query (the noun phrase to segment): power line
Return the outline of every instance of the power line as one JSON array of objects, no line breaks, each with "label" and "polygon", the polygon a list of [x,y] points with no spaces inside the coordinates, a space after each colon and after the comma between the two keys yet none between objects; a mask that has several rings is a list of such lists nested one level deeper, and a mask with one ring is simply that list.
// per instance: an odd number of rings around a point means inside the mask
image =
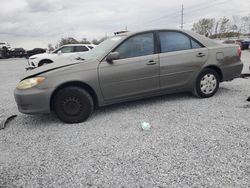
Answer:
[{"label": "power line", "polygon": [[[128,25],[130,28],[133,27],[137,27],[149,25],[153,25],[151,24],[154,23],[158,22],[162,20],[173,20],[174,17],[176,19],[178,15],[181,16],[181,28],[184,28],[184,6],[182,5],[183,6],[180,15],[180,11],[176,11],[165,15],[151,20],[147,21],[143,23],[132,25],[134,24]],[[185,9],[185,15],[192,15],[193,13],[194,12],[199,11],[203,9],[212,7],[216,5],[223,4],[229,1],[233,1],[232,0],[228,0],[224,1],[220,0],[208,0],[208,1],[193,5],[186,8]],[[204,6],[204,4],[206,5],[210,5],[208,6]]]},{"label": "power line", "polygon": [[183,25],[184,13],[184,7],[182,3],[181,16],[181,29],[183,29]]},{"label": "power line", "polygon": [[[170,13],[160,17],[147,21],[143,23],[133,25],[133,24],[129,26],[137,27],[138,26],[147,25],[154,22],[157,22],[163,19],[168,20],[172,18],[170,17],[172,17],[176,18],[177,17],[175,16],[180,14],[179,11],[175,11],[175,12]],[[203,3],[199,3],[201,4],[196,5],[198,4],[188,7],[189,8],[195,7],[195,8],[200,6],[205,4]],[[211,2],[214,2],[218,0],[214,0]],[[206,2],[210,2],[212,1],[210,0]]]},{"label": "power line", "polygon": [[[210,8],[216,5],[223,4],[229,1],[227,0],[226,1],[218,2],[218,3],[203,7],[202,8],[202,9],[194,9],[191,14],[189,13],[186,14],[188,15],[192,15],[193,12],[197,12],[203,9],[209,8]],[[188,22],[191,23],[192,21],[192,23],[198,19],[191,19],[193,20]]]},{"label": "power line", "polygon": [[211,4],[207,6],[202,6],[198,8],[196,7],[192,9],[188,9],[190,10],[185,14],[190,16],[191,15],[195,15],[192,13],[196,12],[204,10],[202,9],[207,9],[215,6],[218,5],[224,4],[230,2],[228,1],[233,1],[231,0],[225,0],[220,2],[219,0],[219,2],[215,0],[212,2],[211,3]]},{"label": "power line", "polygon": [[[133,27],[138,27],[147,25],[151,25],[153,23],[158,22],[164,19],[165,20],[171,20],[172,18],[176,18],[178,14],[179,15],[180,15],[179,11],[174,11],[176,12],[173,12],[169,14],[153,19],[146,22],[134,25],[129,25]],[[216,3],[212,5],[212,6],[223,3],[228,2],[228,0],[227,1],[219,2],[217,2],[221,0],[215,0],[211,1],[211,0],[208,1],[198,4],[192,6],[188,6],[190,7],[186,8],[186,10],[192,11],[192,9],[197,10],[198,7],[202,6],[205,4],[207,5],[208,3],[212,4],[210,3]],[[181,24],[184,28],[184,12],[183,13],[183,15],[182,14],[181,12],[181,17],[183,16],[183,23],[183,24]],[[202,8],[199,8],[199,10],[203,8],[204,7],[200,7]],[[183,6],[183,12],[184,8]]]},{"label": "power line", "polygon": [[186,14],[190,15],[191,12],[191,16],[193,12],[195,12],[205,9],[213,7],[213,6],[222,4],[227,3],[232,0],[225,0],[225,1],[214,3],[216,4],[211,4],[207,6],[205,6],[198,8],[192,10],[192,13],[190,9],[189,12]]},{"label": "power line", "polygon": [[171,13],[158,18],[150,20],[151,21],[147,21],[145,22],[140,24],[132,25],[130,26],[136,27],[144,25],[147,25],[152,23],[157,22],[163,19],[167,19],[168,21],[169,17],[179,14],[179,11],[176,11]]}]

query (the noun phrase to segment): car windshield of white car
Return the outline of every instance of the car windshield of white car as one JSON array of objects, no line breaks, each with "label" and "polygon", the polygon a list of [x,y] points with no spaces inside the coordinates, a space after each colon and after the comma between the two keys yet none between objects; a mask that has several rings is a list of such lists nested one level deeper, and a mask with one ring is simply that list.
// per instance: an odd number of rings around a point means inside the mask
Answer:
[{"label": "car windshield of white car", "polygon": [[97,59],[101,56],[106,52],[112,49],[113,46],[117,43],[123,39],[124,39],[125,36],[115,36],[110,38],[109,38],[104,41],[97,46],[91,50],[85,55],[84,54],[84,59]]}]

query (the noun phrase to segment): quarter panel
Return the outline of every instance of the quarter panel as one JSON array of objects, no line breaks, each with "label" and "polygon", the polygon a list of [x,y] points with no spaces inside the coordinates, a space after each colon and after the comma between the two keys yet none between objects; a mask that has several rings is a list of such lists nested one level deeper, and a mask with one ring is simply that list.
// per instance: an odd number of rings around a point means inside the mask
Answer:
[{"label": "quarter panel", "polygon": [[240,59],[238,54],[237,53],[238,46],[234,45],[223,45],[225,46],[215,47],[209,48],[209,52],[210,56],[209,60],[206,64],[206,66],[208,66],[213,65],[217,67],[221,70],[222,74],[223,81],[231,80],[236,77],[241,73],[243,66],[243,64]]}]

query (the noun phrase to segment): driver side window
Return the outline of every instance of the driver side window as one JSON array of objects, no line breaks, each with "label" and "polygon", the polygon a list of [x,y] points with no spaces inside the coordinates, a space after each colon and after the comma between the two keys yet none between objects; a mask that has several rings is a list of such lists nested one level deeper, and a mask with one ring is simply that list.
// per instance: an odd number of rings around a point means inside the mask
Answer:
[{"label": "driver side window", "polygon": [[141,34],[134,36],[133,36],[120,45],[115,51],[120,53],[119,54],[120,59],[130,58],[135,57],[149,55],[154,54],[154,37],[153,33],[144,33],[146,34]]}]

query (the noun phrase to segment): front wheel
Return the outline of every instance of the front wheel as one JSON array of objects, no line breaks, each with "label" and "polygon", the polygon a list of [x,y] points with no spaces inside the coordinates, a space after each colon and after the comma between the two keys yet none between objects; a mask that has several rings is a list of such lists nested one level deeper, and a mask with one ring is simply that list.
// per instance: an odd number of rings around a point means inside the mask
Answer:
[{"label": "front wheel", "polygon": [[193,93],[197,96],[203,98],[207,98],[213,96],[217,91],[219,87],[219,76],[217,72],[215,70],[207,68],[202,71],[197,78],[195,87]]},{"label": "front wheel", "polygon": [[54,110],[58,118],[62,121],[66,123],[79,123],[84,121],[88,119],[88,118],[92,113],[94,109],[94,105],[93,100],[89,93],[83,89],[81,88],[72,86],[72,87],[63,88],[55,95],[53,103]]}]

